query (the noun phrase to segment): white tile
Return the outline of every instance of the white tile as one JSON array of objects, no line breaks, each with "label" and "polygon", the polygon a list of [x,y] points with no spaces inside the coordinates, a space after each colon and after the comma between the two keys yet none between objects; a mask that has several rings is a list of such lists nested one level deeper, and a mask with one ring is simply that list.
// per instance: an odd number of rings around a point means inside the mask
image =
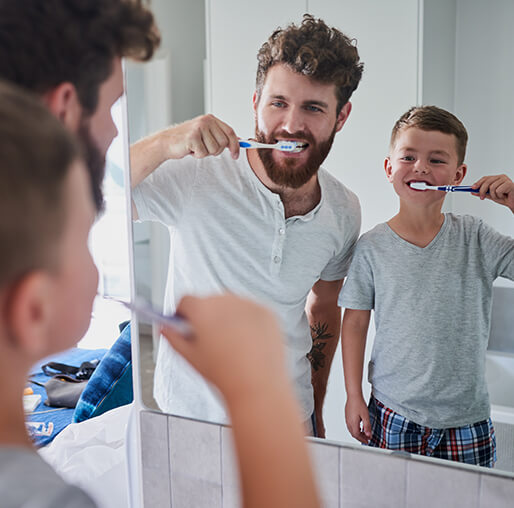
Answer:
[{"label": "white tile", "polygon": [[341,508],[366,508],[370,507],[401,508],[405,507],[406,473],[406,465],[408,459],[379,450],[371,449],[363,446],[362,448],[341,447]]},{"label": "white tile", "polygon": [[414,506],[418,508],[431,508],[439,506],[478,508],[480,473],[477,471],[471,469],[448,466],[444,466],[444,461],[416,460],[407,460],[407,507]]},{"label": "white tile", "polygon": [[144,506],[169,508],[171,506],[170,487],[170,476],[168,446],[168,427],[166,415],[143,411],[140,413],[141,423],[141,439],[142,461],[143,489]]},{"label": "white tile", "polygon": [[479,508],[511,508],[514,504],[514,479],[510,477],[502,477],[490,474],[481,474],[480,485],[480,499]]},{"label": "white tile", "polygon": [[222,494],[221,471],[221,427],[218,425],[175,417],[168,417],[169,423],[169,428],[171,480],[171,495],[173,508],[204,508],[221,508]]},{"label": "white tile", "polygon": [[319,494],[322,500],[322,504],[324,508],[339,508],[340,490],[340,461],[339,446],[327,444],[320,440],[309,440],[309,451],[311,458]]},{"label": "white tile", "polygon": [[242,506],[240,494],[239,476],[237,462],[233,440],[232,430],[228,427],[222,427],[221,434],[221,440],[222,444],[221,448],[222,480],[222,502],[223,508],[238,508]]}]

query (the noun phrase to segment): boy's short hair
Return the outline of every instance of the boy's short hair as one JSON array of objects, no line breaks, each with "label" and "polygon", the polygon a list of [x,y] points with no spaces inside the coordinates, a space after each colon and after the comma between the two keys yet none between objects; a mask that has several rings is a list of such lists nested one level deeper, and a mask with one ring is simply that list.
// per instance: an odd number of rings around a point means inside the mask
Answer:
[{"label": "boy's short hair", "polygon": [[291,24],[284,29],[279,27],[260,48],[257,56],[258,62],[256,85],[257,99],[259,100],[269,68],[277,64],[285,64],[293,71],[309,77],[324,84],[332,84],[336,85],[337,113],[346,104],[357,87],[362,76],[364,64],[360,62],[358,52],[352,40],[335,28],[330,28],[320,19],[316,19],[311,15],[305,13],[301,25]]},{"label": "boy's short hair", "polygon": [[71,165],[80,155],[79,149],[73,137],[36,97],[10,84],[0,81],[0,290],[19,279],[31,271],[41,269],[53,269],[59,261],[56,257],[66,217],[65,181]]},{"label": "boy's short hair", "polygon": [[460,120],[453,114],[441,108],[434,106],[419,106],[411,108],[398,119],[392,130],[390,142],[390,147],[393,147],[400,132],[408,128],[414,127],[426,131],[438,131],[447,134],[453,134],[456,139],[456,148],[458,159],[458,166],[464,162],[468,137],[466,129]]},{"label": "boy's short hair", "polygon": [[112,73],[112,63],[115,57],[129,57],[143,61],[149,60],[161,40],[151,12],[138,0],[1,0],[0,5],[0,78],[8,80],[39,94],[43,94],[64,82],[71,82],[76,88],[81,105],[90,116],[96,110],[100,86]]}]

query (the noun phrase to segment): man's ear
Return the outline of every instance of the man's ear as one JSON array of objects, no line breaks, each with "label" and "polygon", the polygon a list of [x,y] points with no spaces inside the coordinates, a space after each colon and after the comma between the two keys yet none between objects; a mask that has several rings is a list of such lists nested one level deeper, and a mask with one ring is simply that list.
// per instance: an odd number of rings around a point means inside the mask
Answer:
[{"label": "man's ear", "polygon": [[15,347],[21,348],[26,355],[35,360],[42,358],[48,354],[49,350],[48,338],[51,327],[52,306],[51,281],[49,276],[42,271],[31,273],[19,281],[8,291],[4,317],[7,329],[15,342]]},{"label": "man's ear", "polygon": [[458,167],[453,181],[453,185],[458,185],[461,183],[465,176],[467,172],[467,164],[463,164]]},{"label": "man's ear", "polygon": [[253,109],[255,119],[257,115],[257,108],[259,100],[259,98],[257,94],[257,91],[254,91],[252,98],[252,105]]},{"label": "man's ear", "polygon": [[387,178],[389,182],[392,182],[392,167],[389,155],[388,157],[385,158],[384,163],[384,167],[386,175]]},{"label": "man's ear", "polygon": [[73,132],[77,132],[80,125],[80,121],[82,116],[82,109],[75,86],[69,82],[64,82],[43,95],[43,100],[51,112],[69,129]]},{"label": "man's ear", "polygon": [[337,117],[336,124],[336,132],[340,131],[347,120],[351,112],[352,108],[352,104],[348,101],[342,108]]}]

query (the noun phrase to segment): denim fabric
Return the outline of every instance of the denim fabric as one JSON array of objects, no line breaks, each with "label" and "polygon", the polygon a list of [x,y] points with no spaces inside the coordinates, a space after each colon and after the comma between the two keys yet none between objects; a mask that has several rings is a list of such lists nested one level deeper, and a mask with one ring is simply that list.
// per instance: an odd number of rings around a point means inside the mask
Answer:
[{"label": "denim fabric", "polygon": [[97,366],[78,402],[73,417],[73,422],[79,422],[102,414],[109,410],[132,402],[133,398],[131,348],[131,328],[129,324],[123,328],[119,337]]}]

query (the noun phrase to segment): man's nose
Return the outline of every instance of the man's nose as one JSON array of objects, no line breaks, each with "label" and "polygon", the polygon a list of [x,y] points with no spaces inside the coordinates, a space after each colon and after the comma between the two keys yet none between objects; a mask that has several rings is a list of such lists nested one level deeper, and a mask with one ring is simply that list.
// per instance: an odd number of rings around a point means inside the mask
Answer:
[{"label": "man's nose", "polygon": [[303,117],[302,113],[298,108],[290,107],[285,113],[283,124],[283,129],[288,132],[292,133],[304,130]]}]

